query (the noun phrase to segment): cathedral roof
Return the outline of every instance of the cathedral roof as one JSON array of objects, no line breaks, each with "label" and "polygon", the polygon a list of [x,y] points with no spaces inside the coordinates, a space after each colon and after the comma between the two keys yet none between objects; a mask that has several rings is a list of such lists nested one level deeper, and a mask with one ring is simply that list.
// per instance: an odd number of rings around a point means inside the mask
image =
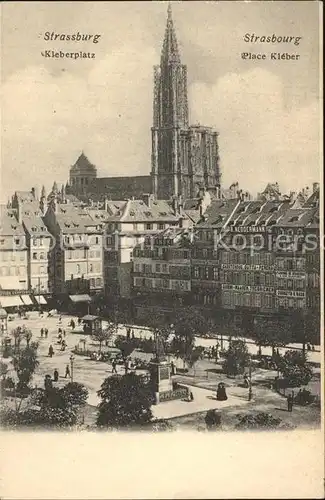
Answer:
[{"label": "cathedral roof", "polygon": [[161,62],[165,64],[170,64],[168,63],[175,62],[180,63],[180,57],[178,47],[177,40],[174,28],[172,16],[171,4],[169,4],[168,8],[167,23],[166,27],[165,34],[161,56]]}]

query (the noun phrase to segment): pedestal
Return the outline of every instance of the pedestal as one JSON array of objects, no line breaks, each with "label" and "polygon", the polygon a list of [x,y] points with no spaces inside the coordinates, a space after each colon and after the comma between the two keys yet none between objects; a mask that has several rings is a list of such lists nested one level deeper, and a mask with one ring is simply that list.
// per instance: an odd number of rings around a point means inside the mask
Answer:
[{"label": "pedestal", "polygon": [[172,391],[171,367],[169,362],[165,360],[162,361],[158,360],[154,360],[150,362],[151,371],[150,369],[151,375],[151,379],[153,390],[155,397],[155,404],[159,404],[159,394],[163,392]]}]

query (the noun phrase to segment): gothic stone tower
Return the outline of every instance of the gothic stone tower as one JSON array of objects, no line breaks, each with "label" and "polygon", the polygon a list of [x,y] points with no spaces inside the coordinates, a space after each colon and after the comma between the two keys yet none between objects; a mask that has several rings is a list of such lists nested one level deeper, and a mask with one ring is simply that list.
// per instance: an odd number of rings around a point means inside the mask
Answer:
[{"label": "gothic stone tower", "polygon": [[152,168],[151,172],[153,191],[158,199],[168,199],[174,196],[180,196],[184,199],[196,197],[199,190],[203,188],[210,190],[217,191],[220,186],[220,181],[217,133],[209,127],[197,126],[189,127],[189,121],[187,87],[187,67],[181,63],[176,36],[173,24],[171,7],[169,4],[167,22],[161,57],[160,65],[154,67],[154,93],[152,139]]}]

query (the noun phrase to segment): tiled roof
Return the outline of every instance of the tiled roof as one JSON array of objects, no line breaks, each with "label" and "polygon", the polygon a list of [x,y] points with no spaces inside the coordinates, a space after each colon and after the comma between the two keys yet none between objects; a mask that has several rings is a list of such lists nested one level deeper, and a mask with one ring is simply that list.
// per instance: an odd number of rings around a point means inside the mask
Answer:
[{"label": "tiled roof", "polygon": [[22,224],[19,223],[16,217],[16,211],[13,209],[9,209],[4,205],[0,205],[0,236],[21,236],[25,234]]},{"label": "tiled roof", "polygon": [[63,233],[72,234],[85,233],[89,232],[93,232],[91,228],[95,229],[97,225],[92,218],[85,209],[81,208],[68,204],[58,204],[57,207],[56,220],[60,228]]},{"label": "tiled roof", "polygon": [[159,200],[151,201],[149,207],[143,200],[128,200],[121,208],[117,210],[115,214],[110,216],[107,220],[110,221],[133,222],[177,221],[179,220],[180,215],[175,215],[172,204],[173,203],[165,200]]},{"label": "tiled roof", "polygon": [[317,216],[317,209],[300,208],[302,209],[289,209],[284,215],[281,219],[276,226],[281,227],[306,227],[310,223],[315,220],[315,216]]}]

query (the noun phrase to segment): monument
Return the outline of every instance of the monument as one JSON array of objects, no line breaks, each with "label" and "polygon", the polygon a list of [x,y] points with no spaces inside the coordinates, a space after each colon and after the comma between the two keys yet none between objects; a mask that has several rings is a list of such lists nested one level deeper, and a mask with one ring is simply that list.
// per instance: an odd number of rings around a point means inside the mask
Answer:
[{"label": "monument", "polygon": [[155,404],[158,404],[160,401],[160,394],[172,391],[171,367],[169,362],[167,361],[165,353],[163,344],[158,331],[156,329],[154,333],[155,339],[155,354],[154,358],[150,362],[150,369],[151,381],[155,398]]}]

